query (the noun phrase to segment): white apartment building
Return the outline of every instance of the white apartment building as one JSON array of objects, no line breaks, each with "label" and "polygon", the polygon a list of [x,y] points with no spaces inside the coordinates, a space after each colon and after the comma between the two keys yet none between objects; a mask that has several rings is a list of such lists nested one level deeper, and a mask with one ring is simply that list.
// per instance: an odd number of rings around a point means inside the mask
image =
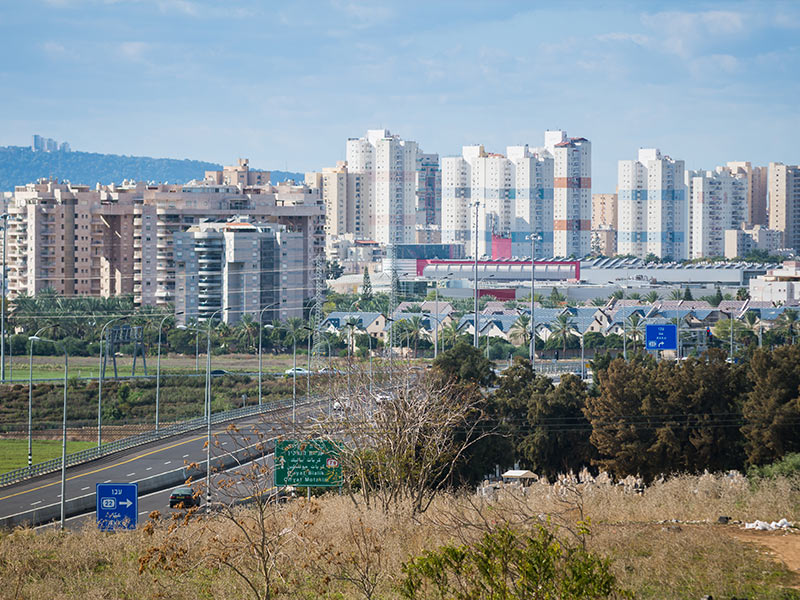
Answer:
[{"label": "white apartment building", "polygon": [[460,157],[445,157],[442,161],[442,243],[465,243],[467,255],[474,255],[476,238],[478,256],[492,257],[504,252],[498,247],[510,248],[511,256],[531,256],[531,243],[528,237],[532,231],[538,233],[540,238],[536,246],[536,256],[553,256],[553,182],[554,162],[552,154],[541,149],[531,150],[527,145],[507,147],[507,154],[487,153],[482,145],[464,146]]},{"label": "white apartment building", "polygon": [[749,283],[750,298],[754,301],[771,302],[775,304],[797,304],[800,300],[800,261],[784,261],[781,268],[769,270],[766,275],[756,277],[751,279]]},{"label": "white apartment building", "polygon": [[686,259],[689,255],[689,208],[684,180],[684,162],[662,155],[659,149],[639,149],[637,160],[621,160],[618,165],[617,234],[617,253],[628,254],[643,258],[652,253],[659,258]]},{"label": "white apartment building", "polygon": [[589,254],[591,250],[591,228],[592,206],[591,181],[591,144],[586,138],[568,138],[565,131],[553,130],[545,132],[545,149],[553,155],[554,162],[553,228],[554,232],[553,251],[554,256],[566,258],[572,256],[580,258]]},{"label": "white apartment building", "polygon": [[781,248],[783,237],[782,232],[768,229],[760,225],[755,225],[750,229],[729,229],[724,232],[725,238],[724,250],[726,258],[731,259],[739,257],[744,257],[753,250],[762,250],[771,254],[776,252]]},{"label": "white apartment building", "polygon": [[769,229],[783,231],[783,246],[800,252],[800,166],[796,165],[792,166],[779,163],[770,163],[768,179],[769,207]]},{"label": "white apartment building", "polygon": [[349,172],[361,174],[362,178],[362,192],[366,197],[366,202],[362,202],[362,210],[368,218],[368,229],[364,232],[364,239],[371,238],[385,245],[396,243],[411,243],[415,240],[417,199],[416,189],[417,177],[416,173],[419,150],[416,142],[405,140],[385,129],[367,130],[367,137],[347,139],[347,165]]},{"label": "white apartment building", "polygon": [[739,228],[747,219],[747,204],[748,182],[745,176],[732,173],[728,167],[719,167],[714,171],[686,171],[686,180],[690,198],[691,210],[691,258],[725,256],[725,231]]}]

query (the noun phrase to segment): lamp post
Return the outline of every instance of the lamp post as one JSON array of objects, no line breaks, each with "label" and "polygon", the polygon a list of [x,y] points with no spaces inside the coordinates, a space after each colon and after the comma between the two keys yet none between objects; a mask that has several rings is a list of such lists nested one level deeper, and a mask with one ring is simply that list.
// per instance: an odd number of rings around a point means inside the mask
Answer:
[{"label": "lamp post", "polygon": [[479,215],[479,210],[480,202],[474,202],[475,214],[475,232],[474,255],[474,315],[475,319],[474,338],[473,342],[476,349],[479,348],[478,317],[479,310],[478,308],[479,304],[478,275],[478,241],[479,237],[478,233]]},{"label": "lamp post", "polygon": [[47,326],[38,330],[33,336],[29,337],[30,346],[29,361],[29,380],[28,415],[28,467],[32,466],[32,364],[33,342],[39,340],[39,335],[51,326]]},{"label": "lamp post", "polygon": [[36,336],[30,336],[29,340],[34,341],[47,341],[56,344],[60,344],[64,353],[64,378],[63,407],[62,430],[61,484],[60,511],[60,528],[63,532],[65,526],[66,479],[66,456],[67,434],[67,402],[68,380],[68,356],[66,346],[63,342],[58,342]]},{"label": "lamp post", "polygon": [[6,284],[7,274],[6,270],[7,262],[7,238],[8,220],[10,215],[7,212],[0,215],[0,219],[3,219],[3,254],[2,277],[2,282],[1,286],[2,292],[2,296],[0,299],[0,380],[5,381],[5,343],[6,339],[5,326]]},{"label": "lamp post", "polygon": [[585,365],[584,344],[584,334],[583,332],[580,337],[581,357],[581,380],[585,379]]},{"label": "lamp post", "polygon": [[103,372],[102,362],[103,358],[103,343],[105,331],[108,326],[122,318],[123,317],[117,317],[105,323],[101,330],[100,341],[99,365],[98,378],[98,416],[97,420],[98,424],[97,441],[98,450],[101,446],[102,442],[102,394]]},{"label": "lamp post", "polygon": [[161,349],[162,331],[165,320],[173,316],[180,316],[185,313],[181,311],[176,313],[173,315],[165,315],[162,319],[159,325],[157,359],[157,371],[155,411],[155,430],[158,431],[160,419],[159,420],[160,408],[160,365]]},{"label": "lamp post", "polygon": [[352,396],[351,386],[351,382],[352,360],[351,356],[353,337],[353,326],[354,326],[352,313],[354,308],[358,303],[358,299],[351,304],[347,317],[348,321],[346,324],[349,328],[348,337],[348,368],[347,375],[348,395]]},{"label": "lamp post", "polygon": [[[441,320],[439,318],[439,301],[438,290],[440,282],[446,281],[451,277],[448,275],[439,280],[436,280],[435,285],[435,310],[437,318],[437,322],[441,324]],[[434,334],[434,359],[436,359],[438,355],[438,327]]]},{"label": "lamp post", "polygon": [[525,238],[531,240],[531,289],[530,310],[531,314],[530,323],[530,332],[531,336],[530,345],[530,359],[533,372],[535,373],[535,314],[534,310],[535,274],[535,243],[540,238],[540,234],[536,233],[532,233]]},{"label": "lamp post", "polygon": [[263,323],[263,315],[266,310],[279,304],[279,302],[275,302],[262,308],[259,314],[259,343],[258,378],[258,403],[260,407],[262,404],[262,353]]}]

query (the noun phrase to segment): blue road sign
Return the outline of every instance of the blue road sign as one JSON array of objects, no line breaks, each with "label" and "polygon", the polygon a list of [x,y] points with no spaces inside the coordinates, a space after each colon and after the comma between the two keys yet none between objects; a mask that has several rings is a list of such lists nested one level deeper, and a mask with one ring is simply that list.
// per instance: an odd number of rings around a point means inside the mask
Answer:
[{"label": "blue road sign", "polygon": [[646,324],[646,350],[677,350],[677,326],[674,324]]},{"label": "blue road sign", "polygon": [[96,513],[98,527],[104,531],[110,531],[116,529],[133,529],[137,528],[138,506],[138,483],[97,483],[96,488]]}]

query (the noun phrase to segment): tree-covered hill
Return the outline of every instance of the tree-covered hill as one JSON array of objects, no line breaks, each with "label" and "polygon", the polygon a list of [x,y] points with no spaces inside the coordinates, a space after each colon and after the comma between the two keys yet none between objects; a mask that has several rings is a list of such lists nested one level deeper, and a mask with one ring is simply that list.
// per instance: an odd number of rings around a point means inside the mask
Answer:
[{"label": "tree-covered hill", "polygon": [[[35,181],[42,177],[51,177],[92,186],[98,182],[105,184],[121,182],[125,179],[160,182],[181,183],[194,179],[202,179],[204,171],[221,169],[221,165],[202,161],[79,152],[35,152],[27,147],[0,147],[0,191],[13,191],[14,187]],[[287,179],[303,181],[303,174],[273,170],[271,178],[273,183]]]}]

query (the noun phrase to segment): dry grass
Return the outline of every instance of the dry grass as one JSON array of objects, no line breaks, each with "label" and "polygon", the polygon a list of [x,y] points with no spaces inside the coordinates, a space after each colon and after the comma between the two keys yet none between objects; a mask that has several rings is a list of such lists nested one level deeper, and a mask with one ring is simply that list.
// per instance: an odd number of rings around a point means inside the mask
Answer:
[{"label": "dry grass", "polygon": [[[580,517],[591,522],[591,533],[584,539],[591,550],[610,557],[619,582],[638,598],[697,598],[710,593],[716,598],[799,598],[784,588],[796,581],[784,567],[755,548],[723,535],[730,526],[657,523],[667,519],[715,521],[720,514],[747,520],[780,518],[798,519],[798,498],[789,481],[778,480],[756,487],[729,482],[723,477],[681,477],[651,487],[641,497],[611,486],[577,490],[537,484],[524,496],[510,494],[488,503],[468,494],[441,496],[423,516],[413,519],[402,509],[389,514],[355,505],[348,497],[329,494],[310,503],[299,499],[279,508],[273,526],[284,540],[275,560],[279,575],[275,598],[397,598],[396,583],[401,579],[401,565],[411,557],[450,541],[468,541],[510,520],[519,526],[547,519],[575,544],[580,537],[574,523]],[[0,598],[249,598],[247,588],[230,570],[207,561],[211,542],[207,523],[194,523],[168,531],[169,523],[159,521],[150,533],[103,534],[89,528],[74,534],[20,530],[0,537]],[[164,555],[172,569],[148,568],[139,574],[139,559],[151,548],[186,548],[186,554]],[[232,540],[236,530],[230,522],[216,522],[213,532]],[[246,553],[239,564],[248,565]]]}]

